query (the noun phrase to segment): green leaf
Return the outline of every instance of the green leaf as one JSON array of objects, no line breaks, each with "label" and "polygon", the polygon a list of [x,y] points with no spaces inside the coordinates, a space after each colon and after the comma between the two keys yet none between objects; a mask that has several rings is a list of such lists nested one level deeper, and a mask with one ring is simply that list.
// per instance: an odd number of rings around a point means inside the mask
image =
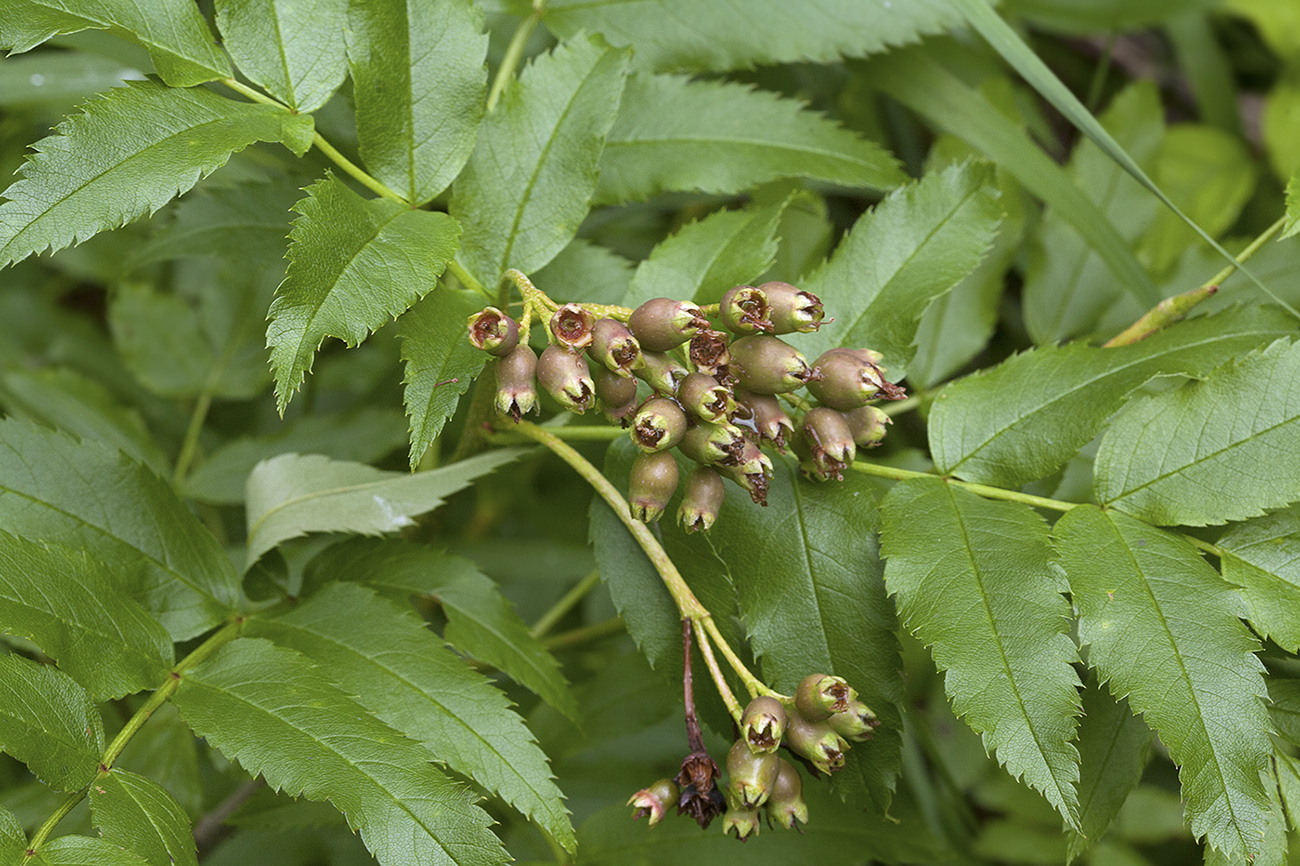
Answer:
[{"label": "green leaf", "polygon": [[790,460],[775,460],[776,474],[770,486],[767,508],[757,508],[742,491],[728,485],[728,498],[698,557],[676,557],[688,577],[701,565],[726,568],[733,583],[755,655],[760,658],[766,682],[788,694],[810,672],[823,671],[845,677],[883,723],[870,741],[854,745],[845,768],[834,777],[835,787],[874,814],[887,814],[901,764],[903,684],[899,676],[898,624],[882,580],[883,567],[875,540],[879,517],[870,481],[855,474],[838,483],[814,484],[801,481]]},{"label": "green leaf", "polygon": [[455,411],[460,399],[483,369],[489,356],[469,343],[466,334],[466,322],[469,316],[482,309],[482,299],[463,291],[443,287],[436,290],[414,306],[399,322],[399,334],[402,338],[402,358],[405,364],[404,401],[410,424],[410,465],[413,472],[426,451],[440,434],[447,421]]},{"label": "green leaf", "polygon": [[204,462],[183,481],[181,492],[184,498],[219,505],[237,505],[244,503],[246,479],[258,462],[286,453],[322,454],[331,458],[369,463],[380,460],[407,442],[404,418],[395,410],[366,407],[355,412],[344,414],[313,413],[283,424],[272,433],[233,439],[214,449]]},{"label": "green leaf", "polygon": [[687,225],[655,247],[650,256],[639,264],[621,303],[632,308],[656,297],[692,299],[699,303],[717,303],[729,288],[750,282],[763,274],[774,263],[777,246],[775,234],[781,214],[788,203],[787,199],[777,204],[734,211],[719,211]]},{"label": "green leaf", "polygon": [[917,40],[923,34],[941,32],[961,21],[942,0],[915,0],[887,5],[849,0],[826,0],[794,9],[778,0],[752,0],[744,6],[742,22],[735,6],[723,0],[551,0],[542,21],[560,38],[570,38],[582,30],[600,33],[613,44],[634,46],[636,68],[658,71],[723,71],[799,61],[834,62],[843,56],[860,57]]},{"label": "green leaf", "polygon": [[1176,324],[1134,345],[1101,349],[1081,344],[1033,349],[950,385],[935,399],[929,419],[929,441],[937,469],[971,481],[1013,488],[1055,472],[1099,432],[1135,388],[1156,375],[1205,376],[1225,360],[1295,331],[1290,318],[1275,308],[1250,307]]},{"label": "green leaf", "polygon": [[9,200],[0,206],[0,266],[19,261],[34,253],[58,250],[151,213],[225,163],[231,154],[257,141],[280,142],[302,154],[311,141],[312,122],[309,116],[290,114],[270,106],[231,101],[204,89],[172,89],[156,82],[132,82],[84,105],[83,112],[60,123],[56,134],[34,144],[36,151],[23,166],[22,177],[3,193]]},{"label": "green leaf", "polygon": [[1240,587],[1247,606],[1249,622],[1256,631],[1294,654],[1300,647],[1300,516],[1293,512],[1280,512],[1233,526],[1217,543],[1224,578]]},{"label": "green leaf", "polygon": [[903,621],[931,650],[957,714],[965,719],[1012,774],[1043,793],[1071,827],[1079,827],[1079,756],[1073,744],[1080,710],[1079,679],[1071,665],[1079,658],[1068,633],[1070,609],[1061,595],[1060,576],[1051,566],[1051,548],[1046,524],[1025,504],[989,501],[937,479],[915,479],[896,484],[882,504],[882,548],[886,557],[885,584],[896,598]]},{"label": "green leaf", "polygon": [[1200,238],[1245,275],[1264,293],[1300,320],[1300,313],[1280,298],[1200,226],[1187,216],[1169,196],[1149,178],[1142,168],[1120,145],[1077,98],[1007,23],[1000,18],[986,0],[951,0],[953,7],[960,11],[970,25],[1036,90],[1077,128],[1193,230]]},{"label": "green leaf", "polygon": [[42,782],[58,791],[76,791],[88,784],[95,775],[105,744],[103,725],[95,706],[82,688],[66,674],[48,665],[38,664],[15,654],[0,655],[0,750],[25,763]]},{"label": "green leaf", "polygon": [[1286,190],[1286,212],[1282,238],[1288,238],[1300,234],[1300,171],[1297,171],[1288,184]]},{"label": "green leaf", "polygon": [[132,254],[128,267],[137,268],[154,262],[186,257],[223,255],[230,250],[238,250],[242,261],[281,261],[284,257],[291,216],[290,209],[300,198],[299,184],[286,178],[277,178],[278,182],[241,183],[230,187],[200,188],[187,195],[174,206],[174,219]]},{"label": "green leaf", "polygon": [[1005,5],[1008,11],[1023,16],[1044,27],[1073,34],[1097,34],[1155,24],[1181,11],[1203,9],[1214,5],[1214,0],[1092,0],[1084,5],[1068,0],[1012,0]]},{"label": "green leaf", "polygon": [[[1053,208],[1046,214],[1037,231],[1031,234],[1034,244],[1026,275],[1024,312],[1026,325],[1035,342],[1042,344],[1089,333],[1098,328],[1100,319],[1125,293],[1121,283],[1116,282],[1113,271],[1081,234],[1077,233],[1074,214]],[[1068,171],[1071,181],[1084,191],[1127,245],[1135,246],[1155,217],[1158,203],[1097,146],[1085,139],[1075,148]],[[1151,81],[1135,83],[1115,98],[1101,119],[1107,129],[1141,164],[1153,167],[1164,137],[1164,126],[1158,90]],[[1130,322],[1152,305],[1143,297],[1134,304],[1138,313],[1127,316]]]},{"label": "green leaf", "polygon": [[1269,713],[1274,727],[1279,736],[1293,744],[1300,744],[1300,681],[1293,679],[1282,679],[1271,676],[1267,681],[1269,701]]},{"label": "green leaf", "polygon": [[390,728],[330,683],[299,653],[275,647],[264,640],[240,639],[221,648],[213,657],[185,675],[174,698],[184,720],[213,746],[241,764],[250,774],[263,776],[273,789],[335,804],[383,866],[450,864],[473,866],[506,862],[505,850],[489,830],[490,817],[470,801],[470,792],[444,776],[429,763],[427,751]]},{"label": "green leaf", "polygon": [[427,472],[412,475],[376,469],[365,464],[333,460],[317,455],[286,454],[257,464],[247,481],[248,566],[282,541],[312,532],[346,532],[377,535],[413,524],[412,517],[438,507],[448,497],[481,476],[516,458],[520,451],[505,449],[486,453]]},{"label": "green leaf", "polygon": [[267,341],[276,378],[277,404],[282,415],[326,335],[338,337],[354,348],[390,317],[395,318],[432,289],[456,250],[461,227],[447,214],[412,209],[386,199],[364,199],[328,173],[326,178],[307,188],[308,195],[293,208],[303,215],[294,222],[290,235],[288,272],[270,309]]},{"label": "green leaf", "polygon": [[577,842],[545,756],[503,694],[446,648],[405,605],[400,607],[355,584],[333,583],[298,608],[271,620],[252,619],[245,628],[247,635],[264,637],[305,654],[382,721],[425,746],[435,758],[487,788],[533,820],[571,852]]},{"label": "green leaf", "polygon": [[1074,601],[1080,612],[1079,641],[1088,646],[1088,661],[1115,694],[1123,695],[1159,736],[1180,768],[1183,800],[1192,831],[1229,855],[1259,853],[1270,805],[1259,776],[1270,752],[1267,715],[1260,700],[1264,696],[1263,667],[1253,653],[1259,646],[1237,618],[1241,602],[1187,541],[1117,512],[1082,505],[1068,512],[1055,526],[1060,560],[1066,571]]},{"label": "green leaf", "polygon": [[1258,516],[1265,510],[1300,499],[1300,464],[1291,457],[1300,450],[1300,346],[1281,339],[1265,349],[1226,364],[1204,379],[1135,403],[1118,418],[1103,437],[1095,463],[1095,490],[1099,501],[1158,524],[1205,525]]},{"label": "green leaf", "polygon": [[27,846],[27,838],[22,826],[16,817],[7,809],[0,807],[0,863],[7,865],[20,862]]},{"label": "green leaf", "polygon": [[197,6],[186,0],[42,0],[0,0],[0,47],[14,53],[26,52],[56,35],[74,33],[88,29],[123,29],[147,49],[162,79],[174,87],[186,87],[230,76],[230,68]]},{"label": "green leaf", "polygon": [[805,335],[799,345],[810,360],[831,348],[846,345],[871,348],[884,353],[888,366],[898,374],[910,359],[918,322],[931,300],[945,293],[975,269],[994,240],[1002,212],[989,185],[991,170],[988,166],[963,165],[932,174],[893,193],[857,221],[829,260],[804,280],[803,288],[818,295],[835,318],[815,333]]},{"label": "green leaf", "polygon": [[146,866],[147,861],[137,855],[103,839],[78,836],[64,836],[43,844],[34,858],[28,862],[33,866]]},{"label": "green leaf", "polygon": [[616,120],[608,135],[600,164],[600,180],[595,198],[598,203],[641,201],[668,190],[732,194],[783,177],[803,177],[849,187],[888,189],[901,185],[907,179],[892,156],[875,142],[866,140],[793,101],[739,84],[720,81],[692,81],[686,76],[639,74],[629,78]]},{"label": "green leaf", "polygon": [[628,52],[611,49],[597,38],[581,38],[563,44],[530,62],[518,79],[507,88],[495,112],[484,121],[475,150],[453,188],[450,211],[465,229],[458,258],[483,284],[491,286],[508,267],[530,272],[541,268],[568,244],[588,211],[605,137],[616,115],[626,76]]},{"label": "green leaf", "polygon": [[869,64],[870,82],[914,111],[920,113],[994,160],[1064,219],[1091,245],[1123,288],[1149,307],[1160,299],[1150,279],[1127,244],[1087,194],[1074,183],[1068,174],[1031,139],[1018,123],[1006,117],[991,101],[940,64],[932,50],[904,49]]},{"label": "green leaf", "polygon": [[0,108],[42,108],[64,101],[73,102],[111,88],[121,86],[125,81],[142,77],[139,71],[113,59],[80,52],[42,52],[29,57],[8,57],[0,66]]},{"label": "green leaf", "polygon": [[633,263],[615,251],[580,238],[575,238],[543,268],[530,275],[535,285],[557,301],[617,304],[621,302],[633,276]]},{"label": "green leaf", "polygon": [[489,39],[482,32],[482,15],[469,0],[427,3],[416,0],[385,0],[381,2],[351,3],[348,10],[347,51],[353,79],[361,157],[372,174],[414,204],[424,203],[442,192],[457,175],[473,150],[483,111],[486,80],[485,56]]},{"label": "green leaf", "polygon": [[115,766],[158,781],[188,814],[201,815],[203,807],[203,791],[196,738],[180,718],[172,704],[167,703],[152,714],[139,733],[129,742],[116,762]]},{"label": "green leaf", "polygon": [[164,629],[146,611],[120,591],[119,579],[100,563],[82,553],[60,546],[46,545],[0,532],[0,619],[7,632],[29,638],[99,700],[114,698],[160,685],[174,661],[172,642]]},{"label": "green leaf", "polygon": [[1131,792],[1137,787],[1145,767],[1153,734],[1141,718],[1134,715],[1125,699],[1115,699],[1091,677],[1082,695],[1082,715],[1079,726],[1077,747],[1080,755],[1079,804],[1079,832],[1070,832],[1069,855],[1072,860],[1103,838]]},{"label": "green leaf", "polygon": [[63,430],[84,439],[95,439],[121,451],[160,475],[168,471],[169,461],[147,428],[138,411],[128,407],[103,385],[70,369],[54,367],[37,370],[6,373],[0,381],[0,399],[10,414]]},{"label": "green leaf", "polygon": [[314,0],[308,4],[284,0],[218,0],[216,7],[217,24],[222,33],[224,46],[240,69],[249,79],[298,112],[309,113],[324,105],[346,76],[344,37],[347,0]]},{"label": "green leaf", "polygon": [[149,779],[114,767],[107,775],[99,777],[91,787],[89,794],[93,820],[106,842],[121,846],[140,855],[152,866],[197,866],[195,841],[191,832],[189,818],[167,791]]},{"label": "green leaf", "polygon": [[114,572],[139,579],[137,600],[160,620],[177,641],[194,637],[225,619],[239,603],[238,574],[218,542],[181,503],[167,482],[108,446],[92,441],[83,441],[15,419],[0,421],[0,526],[26,537],[44,539],[85,550]]},{"label": "green leaf", "polygon": [[469,560],[426,547],[396,541],[354,538],[329,548],[307,566],[303,593],[319,582],[340,578],[359,582],[406,597],[414,594],[437,599],[448,619],[445,638],[462,651],[497,668],[570,717],[577,715],[574,697],[553,655],[529,632],[529,628],[500,593],[496,585]]}]

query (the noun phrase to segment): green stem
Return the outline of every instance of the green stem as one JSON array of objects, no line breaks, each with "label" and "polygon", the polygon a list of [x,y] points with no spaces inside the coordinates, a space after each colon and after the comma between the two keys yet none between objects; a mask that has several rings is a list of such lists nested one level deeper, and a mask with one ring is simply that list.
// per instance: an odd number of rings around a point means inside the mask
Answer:
[{"label": "green stem", "polygon": [[[611,441],[628,435],[627,431],[619,427],[590,425],[559,425],[555,426],[547,426],[546,430],[560,439],[567,441]],[[521,434],[507,431],[497,431],[488,435],[488,440],[494,444],[517,444],[529,440]]]},{"label": "green stem", "polygon": [[447,264],[447,271],[453,275],[463,285],[492,302],[496,300],[488,290],[475,278],[453,257]]},{"label": "green stem", "polygon": [[531,637],[541,638],[585,597],[600,581],[600,575],[598,570],[593,570],[585,576],[536,621],[530,630]]},{"label": "green stem", "polygon": [[173,480],[177,488],[182,483],[189,470],[198,449],[199,440],[206,417],[211,406],[213,394],[212,382],[204,385],[196,400],[174,469]]},{"label": "green stem", "polygon": [[535,3],[532,12],[520,22],[508,46],[500,66],[493,81],[486,100],[486,109],[489,114],[494,112],[501,96],[508,85],[520,63],[528,40],[536,26],[540,22],[544,3]]},{"label": "green stem", "polygon": [[743,709],[732,691],[728,682],[716,659],[707,632],[695,631],[700,650],[712,678],[719,688],[719,692],[728,711],[736,725],[740,726],[743,715]]},{"label": "green stem", "polygon": [[344,171],[364,186],[379,195],[400,204],[410,206],[409,202],[403,197],[369,174],[347,158],[331,144],[318,133],[314,133],[313,144],[328,158]]},{"label": "green stem", "polygon": [[621,617],[616,616],[609,619],[556,635],[546,639],[542,643],[545,648],[552,651],[595,640],[623,632],[626,627]]},{"label": "green stem", "polygon": [[[126,746],[154,712],[165,703],[176,690],[184,672],[204,661],[221,646],[238,636],[243,621],[242,617],[228,623],[204,641],[193,651],[170,670],[167,679],[131,717],[110,743],[99,761],[99,775],[107,774]],[[22,863],[27,863],[60,822],[89,793],[89,786],[69,796],[41,826],[31,840]]]},{"label": "green stem", "polygon": [[292,111],[288,106],[271,97],[267,96],[256,90],[245,85],[233,78],[221,80],[222,84],[255,102],[280,108],[286,111]]},{"label": "green stem", "polygon": [[1284,227],[1285,217],[1272,224],[1237,255],[1237,262],[1227,266],[1201,286],[1184,293],[1163,300],[1121,333],[1103,345],[1108,348],[1133,344],[1151,335],[1184,317],[1191,309],[1217,292],[1221,283],[1235,272],[1238,264],[1248,260]]}]

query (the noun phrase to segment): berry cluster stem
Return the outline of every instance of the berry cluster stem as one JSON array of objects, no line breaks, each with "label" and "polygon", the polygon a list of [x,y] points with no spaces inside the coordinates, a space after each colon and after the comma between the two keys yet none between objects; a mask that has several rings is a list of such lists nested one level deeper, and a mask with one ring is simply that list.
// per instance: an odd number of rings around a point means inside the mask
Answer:
[{"label": "berry cluster stem", "polygon": [[712,641],[752,695],[777,695],[753,674],[734,651],[719,630],[710,612],[696,597],[662,546],[644,523],[633,518],[625,498],[613,484],[593,465],[574,449],[547,429],[527,421],[512,423],[502,421],[499,427],[503,432],[517,433],[544,446],[565,462],[587,481],[619,518],[645,553],[671,595],[682,619],[691,621],[699,638],[703,656],[718,690],[733,716],[739,721],[740,707],[713,653]]}]

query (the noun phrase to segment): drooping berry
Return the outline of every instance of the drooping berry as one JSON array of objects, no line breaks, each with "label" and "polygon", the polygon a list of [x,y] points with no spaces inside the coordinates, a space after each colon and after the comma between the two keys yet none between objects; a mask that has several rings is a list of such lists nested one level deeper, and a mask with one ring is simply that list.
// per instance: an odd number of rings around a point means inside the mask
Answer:
[{"label": "drooping berry", "polygon": [[731,835],[743,842],[759,834],[761,825],[759,809],[745,807],[733,802],[728,804],[728,808],[724,816],[723,825],[724,834]]},{"label": "drooping berry", "polygon": [[687,421],[685,413],[674,399],[666,397],[652,397],[639,409],[632,423],[631,438],[642,451],[649,452],[662,451],[673,447],[681,441],[687,429]]},{"label": "drooping berry", "polygon": [[744,389],[759,394],[774,394],[794,391],[816,378],[817,374],[808,365],[803,355],[794,347],[774,336],[756,335],[738,339],[731,344],[731,363],[728,369]]},{"label": "drooping berry", "polygon": [[817,407],[806,412],[800,431],[811,455],[812,462],[818,475],[826,479],[833,477],[841,479],[843,471],[855,459],[856,449],[853,437],[847,422],[841,413],[827,407]]},{"label": "drooping berry", "polygon": [[588,354],[611,371],[625,377],[632,376],[633,371],[644,365],[641,346],[625,324],[615,319],[598,319],[592,329],[592,341],[588,350]]},{"label": "drooping berry", "polygon": [[643,356],[643,366],[633,369],[633,375],[645,382],[660,395],[670,396],[676,394],[680,383],[688,374],[688,370],[668,354],[644,351]]},{"label": "drooping berry", "polygon": [[745,489],[756,504],[766,506],[767,494],[774,471],[771,461],[752,440],[745,439],[740,453],[734,464],[719,464],[719,471],[725,476]]},{"label": "drooping berry", "polygon": [[576,303],[570,303],[559,307],[550,319],[550,330],[560,344],[574,350],[583,350],[593,343],[593,328],[596,321],[594,315]]},{"label": "drooping berry", "polygon": [[793,751],[807,760],[820,772],[827,774],[844,767],[844,756],[850,747],[847,741],[832,729],[827,721],[810,721],[796,713],[789,718],[787,727],[786,742]]},{"label": "drooping berry", "polygon": [[581,354],[573,352],[559,345],[551,345],[544,350],[537,364],[537,377],[543,388],[566,410],[579,414],[594,406],[595,396],[594,384],[587,363]]},{"label": "drooping berry", "polygon": [[835,731],[848,740],[859,742],[871,739],[874,732],[880,725],[880,721],[872,710],[862,701],[854,699],[848,702],[848,706],[845,710],[834,713],[829,717],[828,722]]},{"label": "drooping berry", "polygon": [[758,287],[766,296],[769,306],[769,317],[773,327],[773,334],[782,334],[796,332],[809,332],[818,330],[824,320],[824,310],[822,302],[816,295],[799,289],[785,282],[767,282]]},{"label": "drooping berry", "polygon": [[679,478],[677,463],[670,450],[639,454],[631,468],[629,479],[629,505],[633,517],[647,523],[655,522],[659,519],[676,489]]},{"label": "drooping berry", "polygon": [[468,335],[471,344],[498,358],[510,353],[517,346],[519,338],[519,325],[514,319],[495,307],[489,307],[470,316],[467,323]]},{"label": "drooping berry", "polygon": [[712,376],[697,372],[690,374],[683,379],[678,388],[677,399],[688,412],[705,421],[716,423],[725,419],[736,407],[731,391]]},{"label": "drooping berry", "polygon": [[834,713],[843,712],[848,709],[851,702],[857,699],[857,692],[841,677],[819,673],[807,675],[796,688],[795,700],[798,711],[806,720],[819,721],[827,719]]},{"label": "drooping berry", "polygon": [[885,380],[881,369],[875,364],[852,353],[832,350],[819,357],[815,365],[820,374],[819,378],[809,382],[808,387],[810,393],[823,404],[837,410],[848,411],[867,405],[870,401],[883,398],[891,400],[902,399],[906,396],[903,389]]},{"label": "drooping berry", "polygon": [[739,739],[732,746],[727,756],[728,786],[732,801],[746,808],[755,808],[766,802],[776,778],[779,768],[779,759],[775,752],[754,753],[744,739]]},{"label": "drooping berry", "polygon": [[775,753],[780,745],[787,723],[787,713],[784,706],[776,699],[768,696],[761,696],[751,700],[744,710],[741,723],[741,736],[751,750],[757,753]]},{"label": "drooping berry", "polygon": [[538,404],[538,396],[536,388],[537,354],[524,342],[495,362],[496,385],[495,404],[498,413],[518,422],[522,415],[536,408]]},{"label": "drooping berry", "polygon": [[733,332],[743,335],[772,331],[773,326],[770,320],[770,309],[768,300],[763,290],[752,286],[737,286],[724,293],[719,306],[719,313],[724,325]]},{"label": "drooping berry", "polygon": [[673,780],[665,778],[657,781],[650,786],[635,793],[626,804],[634,807],[633,820],[648,816],[648,826],[653,827],[662,820],[668,807],[677,803],[679,788]]},{"label": "drooping berry", "polygon": [[770,821],[786,829],[795,829],[797,824],[806,824],[808,820],[808,808],[802,796],[802,780],[797,768],[786,760],[781,759],[777,778],[765,807]]},{"label": "drooping berry", "polygon": [[880,444],[886,434],[885,425],[892,424],[892,419],[876,406],[865,406],[860,408],[843,413],[846,422],[856,445],[863,447],[874,447]]},{"label": "drooping berry", "polygon": [[628,327],[639,342],[644,351],[665,352],[687,341],[700,330],[708,328],[709,324],[699,307],[692,302],[661,298],[655,298],[644,303],[635,309],[629,318]]},{"label": "drooping berry", "polygon": [[599,400],[603,414],[608,420],[621,422],[627,427],[627,421],[635,412],[639,405],[637,389],[638,381],[630,377],[626,378],[601,366],[596,366],[592,373],[596,396]]},{"label": "drooping berry", "polygon": [[716,520],[725,496],[725,487],[722,479],[717,471],[708,466],[701,465],[696,467],[688,477],[684,487],[684,495],[678,511],[678,519],[688,533],[710,529]]},{"label": "drooping berry", "polygon": [[715,424],[700,422],[689,428],[678,447],[684,455],[697,462],[706,465],[734,465],[738,463],[745,443],[744,433],[740,428],[727,423]]}]

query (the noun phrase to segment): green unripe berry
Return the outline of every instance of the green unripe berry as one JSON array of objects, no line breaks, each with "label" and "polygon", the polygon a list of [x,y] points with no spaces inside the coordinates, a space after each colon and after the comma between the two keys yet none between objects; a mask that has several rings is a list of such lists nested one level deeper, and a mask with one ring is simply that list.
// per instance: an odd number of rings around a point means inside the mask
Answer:
[{"label": "green unripe berry", "polygon": [[810,721],[797,712],[788,719],[786,742],[792,751],[808,760],[818,771],[827,774],[844,767],[844,756],[850,747],[848,743],[832,729],[827,721]]},{"label": "green unripe berry", "polygon": [[722,421],[735,410],[736,404],[731,391],[712,376],[697,372],[685,377],[680,384],[677,394],[677,399],[688,412],[705,421],[715,423]]},{"label": "green unripe berry", "polygon": [[629,478],[629,505],[633,517],[647,523],[655,522],[660,518],[678,484],[679,472],[676,460],[669,450],[640,454],[633,463]]},{"label": "green unripe berry", "polygon": [[728,786],[732,800],[746,808],[756,808],[766,802],[779,770],[779,757],[773,752],[754,753],[743,738],[733,744],[727,756]]},{"label": "green unripe berry", "polygon": [[766,811],[771,822],[786,829],[795,829],[797,824],[806,824],[808,820],[808,808],[802,796],[802,780],[797,768],[786,760],[780,759],[778,775],[766,805]]},{"label": "green unripe berry", "polygon": [[857,696],[856,691],[841,677],[819,673],[807,675],[799,684],[795,696],[796,708],[802,717],[811,721],[821,721],[827,719],[834,713],[846,711]]},{"label": "green unripe berry", "polygon": [[777,699],[767,696],[761,696],[751,700],[744,710],[741,723],[741,736],[751,751],[758,753],[775,753],[781,743],[787,723],[787,713],[785,707]]},{"label": "green unripe berry", "polygon": [[655,352],[642,351],[643,364],[638,368],[633,368],[633,375],[645,382],[660,395],[671,396],[677,393],[680,382],[687,376],[689,371],[680,363],[667,354]]},{"label": "green unripe berry", "polygon": [[629,317],[628,326],[644,351],[665,352],[687,341],[700,330],[710,326],[699,307],[695,303],[664,298],[655,298],[644,303],[635,309]]},{"label": "green unripe berry", "polygon": [[642,451],[649,452],[663,451],[677,445],[682,439],[687,429],[687,421],[685,413],[675,400],[665,397],[651,397],[638,411],[632,423],[631,436],[633,441]]},{"label": "green unripe berry", "polygon": [[592,329],[592,341],[587,353],[607,369],[624,377],[631,377],[633,371],[645,365],[641,347],[626,325],[616,320],[606,318],[596,321]]},{"label": "green unripe berry", "polygon": [[596,321],[594,315],[576,303],[570,303],[559,307],[551,317],[549,327],[556,340],[562,345],[576,351],[584,350],[593,343],[593,328]]},{"label": "green unripe berry", "polygon": [[842,414],[830,408],[818,407],[807,412],[801,425],[800,431],[811,455],[811,460],[818,474],[825,478],[834,477],[842,479],[842,472],[856,457],[856,447],[847,422]]},{"label": "green unripe berry", "polygon": [[522,415],[536,408],[538,404],[536,386],[537,354],[524,342],[495,362],[495,373],[497,384],[494,402],[498,413],[518,422]]},{"label": "green unripe berry", "polygon": [[766,296],[769,307],[769,317],[773,327],[773,334],[783,334],[797,332],[809,332],[818,330],[824,320],[824,308],[822,302],[816,295],[799,289],[786,282],[767,282],[758,287]]},{"label": "green unripe berry", "polygon": [[472,345],[487,352],[493,356],[500,357],[507,355],[519,344],[519,325],[514,319],[495,307],[488,307],[470,316],[467,323],[468,337]]},{"label": "green unripe berry", "polygon": [[773,326],[769,318],[770,313],[768,300],[765,293],[760,289],[752,286],[737,286],[724,293],[719,306],[719,313],[724,325],[730,330],[738,334],[745,335],[761,332],[770,332]]},{"label": "green unripe berry", "polygon": [[594,384],[587,363],[581,354],[573,352],[559,345],[551,345],[544,350],[537,364],[537,378],[544,389],[564,408],[580,415],[595,404]]},{"label": "green unripe berry", "polygon": [[722,477],[712,467],[700,465],[696,467],[688,477],[684,487],[684,494],[678,513],[678,520],[687,533],[710,529],[716,520],[725,496],[725,488]]},{"label": "green unripe berry", "polygon": [[835,731],[848,740],[860,742],[871,739],[875,729],[880,726],[880,721],[871,709],[863,702],[855,699],[848,702],[848,706],[844,711],[833,713],[827,721]]},{"label": "green unripe berry", "polygon": [[774,336],[759,335],[740,338],[731,344],[731,361],[729,372],[737,378],[742,388],[757,394],[771,394],[784,393],[796,390],[815,378],[816,374],[808,365],[805,358],[797,349]]}]

